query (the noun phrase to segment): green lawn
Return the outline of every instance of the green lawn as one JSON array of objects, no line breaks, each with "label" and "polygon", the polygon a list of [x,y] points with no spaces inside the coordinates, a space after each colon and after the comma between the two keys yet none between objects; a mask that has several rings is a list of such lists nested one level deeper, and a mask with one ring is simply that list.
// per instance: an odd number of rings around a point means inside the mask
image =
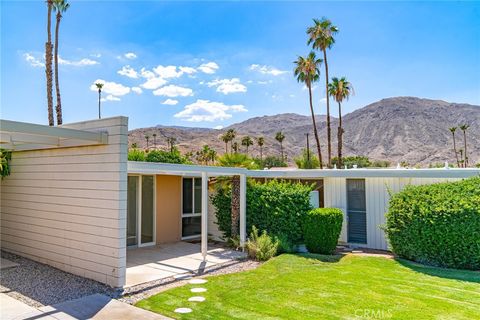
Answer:
[{"label": "green lawn", "polygon": [[[186,319],[392,319],[480,319],[480,272],[442,269],[422,266],[401,260],[396,260],[379,257],[366,257],[350,255],[341,258],[316,255],[288,255],[284,254],[271,260],[255,270],[234,274],[208,277],[208,283],[201,285],[187,285],[169,290],[139,302],[137,306],[175,318]],[[180,307],[190,307],[194,312],[187,314],[177,314],[172,311]],[[207,298],[205,302],[187,302],[188,298],[198,294]],[[206,287],[208,292],[194,294],[189,291],[194,287]]]}]

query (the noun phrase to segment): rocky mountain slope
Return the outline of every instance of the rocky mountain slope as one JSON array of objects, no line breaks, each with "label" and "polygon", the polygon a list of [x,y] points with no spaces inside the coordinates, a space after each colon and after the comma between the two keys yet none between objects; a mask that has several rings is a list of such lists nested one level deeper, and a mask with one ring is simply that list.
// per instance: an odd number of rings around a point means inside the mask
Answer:
[{"label": "rocky mountain slope", "polygon": [[[389,160],[393,165],[404,160],[412,165],[418,164],[426,167],[432,163],[447,161],[454,162],[451,133],[447,128],[465,123],[470,125],[467,134],[467,148],[469,152],[470,163],[480,162],[480,106],[409,97],[398,97],[383,99],[343,116],[344,136],[344,155],[364,155],[376,160]],[[157,147],[166,148],[166,137],[176,137],[181,151],[197,151],[206,143],[222,154],[226,147],[219,137],[225,130],[232,128],[237,131],[237,141],[246,134],[254,137],[265,136],[264,155],[279,155],[279,143],[274,139],[275,133],[282,130],[285,135],[284,148],[290,164],[306,145],[306,133],[310,133],[310,144],[313,151],[315,148],[311,117],[290,113],[271,116],[255,117],[221,130],[197,128],[161,126],[131,130],[129,134],[129,143],[136,143],[140,147],[146,147],[145,135],[150,135],[150,146],[153,145],[153,133],[157,134]],[[317,121],[323,155],[326,160],[326,117],[319,114]],[[336,154],[336,138],[338,119],[332,118],[332,145]],[[457,147],[463,149],[463,133],[457,130]],[[258,146],[250,147],[252,155],[258,155]]]}]

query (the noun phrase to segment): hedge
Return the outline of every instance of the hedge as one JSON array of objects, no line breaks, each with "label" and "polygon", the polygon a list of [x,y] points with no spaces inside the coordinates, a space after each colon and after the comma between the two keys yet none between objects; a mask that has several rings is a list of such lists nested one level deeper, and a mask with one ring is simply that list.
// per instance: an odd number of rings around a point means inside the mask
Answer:
[{"label": "hedge", "polygon": [[480,269],[480,176],[460,181],[417,186],[408,186],[402,191],[394,195],[390,199],[385,228],[392,251],[401,257],[422,263],[452,268],[472,269],[476,270]]},{"label": "hedge", "polygon": [[305,244],[309,252],[324,254],[331,254],[335,251],[338,241],[342,226],[343,218],[343,214],[342,210],[335,208],[318,208],[310,211],[305,218],[303,227]]},{"label": "hedge", "polygon": [[[265,230],[272,236],[280,237],[287,240],[293,244],[299,244],[302,240],[302,222],[307,213],[311,210],[310,199],[311,186],[304,185],[297,183],[292,183],[273,180],[265,183],[256,182],[252,180],[248,180],[247,187],[247,205],[246,209],[247,217],[247,233],[251,232],[252,226],[256,226],[261,231]],[[221,185],[211,197],[212,203],[216,210],[217,225],[226,239],[231,238],[231,192],[229,186]]]}]

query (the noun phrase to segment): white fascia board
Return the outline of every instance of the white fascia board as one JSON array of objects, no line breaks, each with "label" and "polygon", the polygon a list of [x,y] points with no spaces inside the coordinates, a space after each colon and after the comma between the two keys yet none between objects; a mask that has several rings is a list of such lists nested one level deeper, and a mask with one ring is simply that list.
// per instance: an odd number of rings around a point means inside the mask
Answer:
[{"label": "white fascia board", "polygon": [[206,166],[179,164],[173,164],[149,162],[137,161],[128,161],[128,173],[133,174],[164,174],[188,176],[201,174],[202,172],[206,172],[210,176],[229,176],[243,174],[247,174],[248,170],[243,168],[225,167]]}]

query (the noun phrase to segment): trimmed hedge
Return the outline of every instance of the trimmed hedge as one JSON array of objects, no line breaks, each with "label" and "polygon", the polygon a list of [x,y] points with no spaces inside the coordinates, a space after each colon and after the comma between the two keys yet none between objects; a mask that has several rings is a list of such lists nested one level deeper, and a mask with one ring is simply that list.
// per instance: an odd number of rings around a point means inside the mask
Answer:
[{"label": "trimmed hedge", "polygon": [[336,248],[341,230],[343,221],[343,213],[340,209],[334,208],[318,208],[310,211],[305,218],[303,227],[305,244],[309,252],[324,254],[333,254]]},{"label": "trimmed hedge", "polygon": [[[280,237],[292,244],[299,244],[302,240],[302,222],[307,213],[311,210],[310,199],[310,192],[313,187],[296,183],[292,183],[273,180],[265,183],[256,182],[252,180],[248,180],[247,189],[247,234],[251,232],[252,226],[256,226],[259,230],[266,231],[271,235],[275,237]],[[221,185],[211,197],[212,202],[216,210],[217,224],[220,230],[227,239],[231,237],[231,192],[230,186]]]},{"label": "trimmed hedge", "polygon": [[408,186],[402,191],[392,196],[386,216],[385,230],[393,252],[402,257],[422,263],[452,268],[472,269],[476,270],[480,269],[480,176],[460,181],[417,186]]}]

